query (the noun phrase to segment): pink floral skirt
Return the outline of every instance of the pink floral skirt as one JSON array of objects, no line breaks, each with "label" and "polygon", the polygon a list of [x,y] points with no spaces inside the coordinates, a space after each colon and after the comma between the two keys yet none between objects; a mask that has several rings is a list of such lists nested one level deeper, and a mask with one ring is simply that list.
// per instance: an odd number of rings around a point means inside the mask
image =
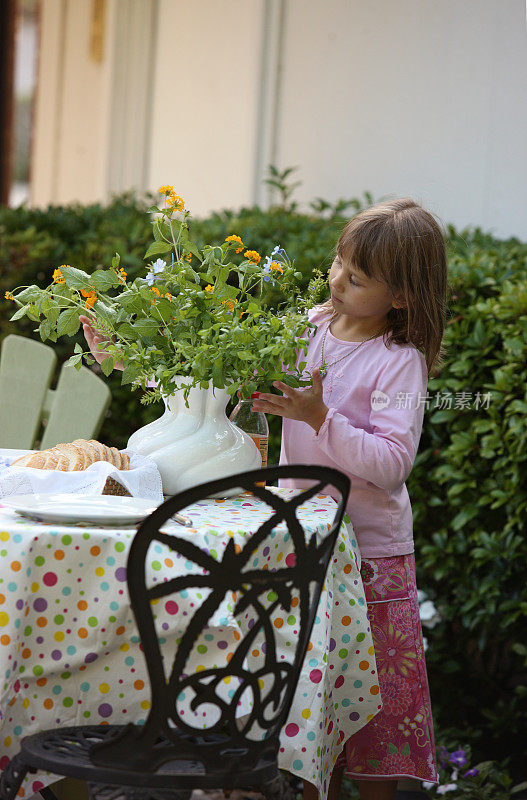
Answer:
[{"label": "pink floral skirt", "polygon": [[366,726],[346,741],[344,749],[337,759],[336,767],[343,766],[349,777],[359,779],[383,779],[414,778],[437,783],[437,774],[432,717],[416,586],[414,554],[386,558],[363,559],[361,571],[375,651],[383,708]]}]

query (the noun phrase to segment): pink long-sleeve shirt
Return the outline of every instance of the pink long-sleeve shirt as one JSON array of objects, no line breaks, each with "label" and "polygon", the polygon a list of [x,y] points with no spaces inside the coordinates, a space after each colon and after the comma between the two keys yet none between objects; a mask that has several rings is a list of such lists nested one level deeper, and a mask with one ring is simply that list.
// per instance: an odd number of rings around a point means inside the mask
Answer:
[{"label": "pink long-sleeve shirt", "polygon": [[[349,352],[348,357],[329,367],[323,382],[323,400],[329,410],[318,434],[307,423],[283,418],[280,464],[319,464],[337,468],[350,476],[351,487],[347,508],[362,555],[368,559],[412,553],[414,549],[411,505],[405,482],[412,469],[421,435],[428,374],[424,355],[413,345],[392,343],[387,348],[381,336],[366,342],[352,353],[359,343],[340,340],[329,331],[329,315],[312,308],[308,318],[318,326],[315,334],[310,336],[307,354],[299,352],[297,363],[305,359],[307,373],[321,365],[322,338],[327,330],[324,352],[325,363],[330,364]],[[303,488],[311,483],[297,480],[281,480],[279,486]]]}]

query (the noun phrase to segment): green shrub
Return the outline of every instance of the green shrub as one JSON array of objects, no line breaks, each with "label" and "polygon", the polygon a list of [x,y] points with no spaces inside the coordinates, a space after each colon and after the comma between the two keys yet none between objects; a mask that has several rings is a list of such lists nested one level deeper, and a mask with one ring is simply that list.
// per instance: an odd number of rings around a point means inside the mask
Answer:
[{"label": "green shrub", "polygon": [[[419,452],[408,485],[413,507],[419,585],[439,609],[443,620],[428,633],[427,660],[435,718],[439,728],[460,732],[457,739],[471,744],[475,759],[502,760],[511,754],[511,771],[521,779],[525,722],[525,670],[527,651],[525,643],[527,537],[526,533],[527,491],[526,459],[527,245],[513,239],[501,243],[478,230],[458,232],[449,228],[450,313],[445,337],[446,359],[440,371],[429,381],[429,394],[451,392],[492,393],[488,407],[437,410],[432,402],[427,410]],[[49,284],[54,268],[66,263],[89,270],[108,263],[118,249],[124,267],[132,278],[139,271],[150,234],[147,204],[124,195],[105,208],[99,205],[51,208],[45,211],[0,209],[0,340],[9,332],[34,336],[30,321],[8,322],[13,308],[4,299],[4,291],[26,283]],[[349,202],[337,208],[318,200],[310,214],[299,214],[292,203],[288,208],[227,210],[192,222],[194,236],[203,242],[238,233],[250,248],[269,253],[276,244],[284,246],[307,282],[314,268],[328,268],[336,241],[346,219],[339,213],[349,204],[357,211],[361,201]],[[162,414],[159,404],[142,406],[138,394],[120,386],[119,374],[108,378],[114,401],[99,438],[122,447],[132,431]],[[279,460],[281,419],[270,416],[270,464]],[[73,352],[73,342],[54,345],[62,361]]]},{"label": "green shrub", "polygon": [[452,289],[450,320],[445,334],[446,360],[439,374],[429,381],[429,394],[467,392],[491,393],[488,407],[436,410],[432,406],[426,414],[420,448],[408,485],[413,507],[419,585],[427,591],[442,616],[442,622],[428,633],[427,662],[436,719],[440,726],[464,731],[477,757],[501,760],[511,753],[513,770],[523,769],[521,751],[527,735],[525,698],[527,694],[525,631],[527,596],[525,579],[527,495],[526,443],[527,281],[526,276],[527,246],[517,241],[498,242],[478,231],[457,233],[450,228],[449,276]]}]

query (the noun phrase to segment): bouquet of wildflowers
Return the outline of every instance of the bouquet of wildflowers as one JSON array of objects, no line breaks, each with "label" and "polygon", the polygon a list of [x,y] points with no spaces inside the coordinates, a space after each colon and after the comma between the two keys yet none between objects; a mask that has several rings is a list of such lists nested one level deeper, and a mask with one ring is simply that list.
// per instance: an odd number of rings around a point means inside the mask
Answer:
[{"label": "bouquet of wildflowers", "polygon": [[[130,283],[117,253],[109,267],[90,273],[69,265],[58,266],[53,273],[53,283],[44,289],[37,286],[19,287],[5,295],[19,306],[11,320],[26,316],[38,323],[38,331],[43,341],[76,334],[80,326],[79,313],[90,313],[94,326],[108,338],[108,344],[101,346],[108,354],[101,364],[102,373],[109,375],[118,363],[123,366],[122,383],[145,389],[144,403],[174,393],[174,376],[187,376],[191,379],[184,388],[186,397],[192,386],[225,388],[231,397],[239,389],[243,398],[281,378],[296,387],[309,383],[301,377],[304,362],[296,369],[297,348],[306,349],[307,341],[300,336],[307,327],[314,327],[307,319],[307,309],[316,302],[317,279],[304,295],[300,294],[301,273],[297,272],[283,249],[278,246],[264,259],[258,252],[247,248],[239,235],[232,234],[222,243],[198,248],[189,236],[188,211],[172,186],[161,186],[162,203],[149,209],[152,216],[153,240],[145,254],[146,274]],[[93,364],[93,357],[77,343],[70,362],[80,369],[82,361]],[[283,298],[278,307],[271,308],[267,300],[266,284],[278,287]],[[147,386],[153,377],[156,383],[156,389]],[[289,371],[283,374],[282,363]]]}]

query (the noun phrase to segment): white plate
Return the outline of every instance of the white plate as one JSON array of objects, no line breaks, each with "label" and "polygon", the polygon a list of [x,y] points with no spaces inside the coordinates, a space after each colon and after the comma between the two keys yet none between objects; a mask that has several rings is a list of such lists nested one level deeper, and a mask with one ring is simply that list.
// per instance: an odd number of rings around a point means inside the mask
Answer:
[{"label": "white plate", "polygon": [[62,493],[52,494],[36,494],[18,495],[0,499],[0,504],[10,508],[22,515],[38,521],[69,523],[89,522],[97,524],[110,525],[130,525],[140,522],[155,510],[157,504],[153,501],[140,498],[106,495],[78,495]]}]

